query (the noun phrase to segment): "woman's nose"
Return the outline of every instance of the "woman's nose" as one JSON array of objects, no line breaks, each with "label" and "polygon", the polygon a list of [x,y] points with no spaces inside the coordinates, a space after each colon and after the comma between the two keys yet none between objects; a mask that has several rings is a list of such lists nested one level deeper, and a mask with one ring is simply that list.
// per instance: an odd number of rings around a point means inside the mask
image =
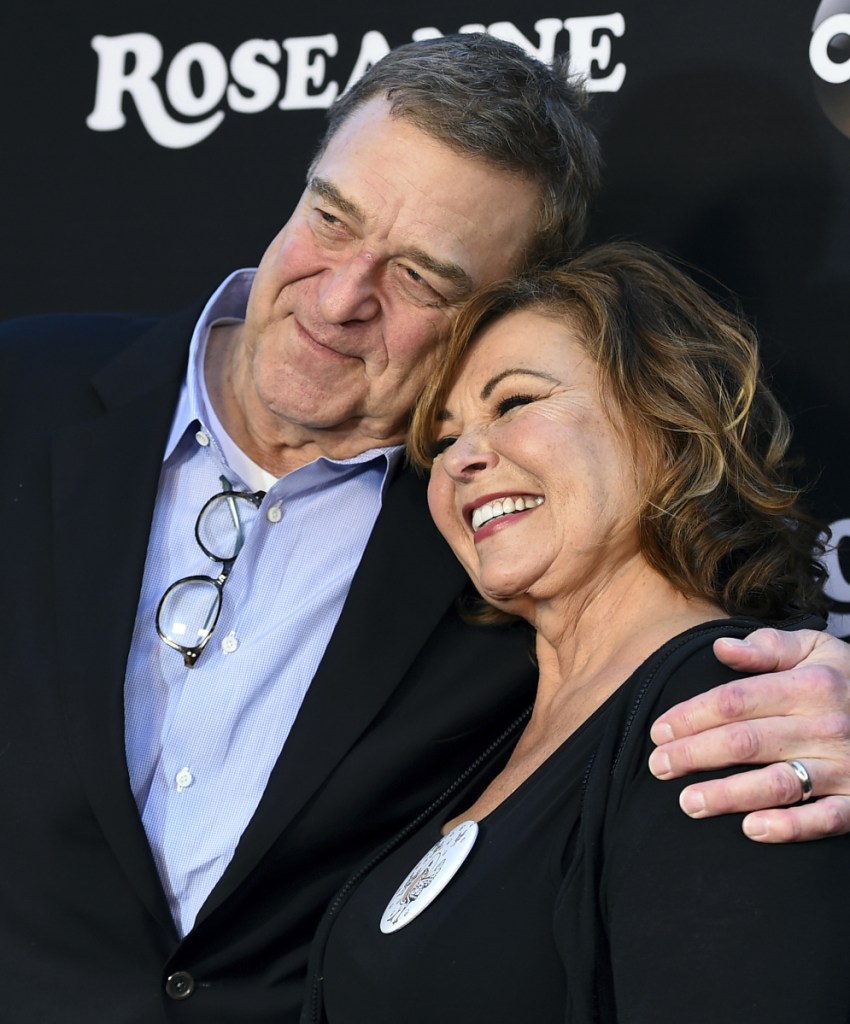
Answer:
[{"label": "woman's nose", "polygon": [[493,468],[498,462],[498,457],[488,441],[485,433],[476,430],[467,432],[458,437],[443,453],[442,463],[445,470],[453,479],[467,479],[489,468]]}]

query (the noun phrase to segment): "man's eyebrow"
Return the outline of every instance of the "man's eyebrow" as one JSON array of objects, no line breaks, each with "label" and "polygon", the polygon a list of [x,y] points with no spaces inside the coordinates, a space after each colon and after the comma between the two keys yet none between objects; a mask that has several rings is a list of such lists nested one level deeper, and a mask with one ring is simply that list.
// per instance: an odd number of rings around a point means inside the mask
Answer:
[{"label": "man's eyebrow", "polygon": [[342,212],[355,219],[364,220],[363,214],[359,207],[349,199],[345,198],[339,190],[328,180],[318,176],[313,176],[310,181],[308,187],[311,192],[331,203]]},{"label": "man's eyebrow", "polygon": [[490,379],[481,390],[481,399],[488,399],[497,385],[510,376],[519,375],[530,376],[555,384],[563,383],[555,377],[545,372],[526,368],[517,367],[504,370]]},{"label": "man's eyebrow", "polygon": [[[439,260],[417,247],[411,247],[398,254],[412,261],[426,270],[455,285],[459,294],[453,297],[456,302],[475,291],[475,284],[466,270],[458,264]],[[342,195],[335,185],[320,176],[313,176],[307,186],[312,193],[324,199],[348,216],[361,222],[365,220],[365,215],[357,205]]]},{"label": "man's eyebrow", "polygon": [[455,301],[465,298],[475,290],[475,285],[469,274],[458,263],[439,261],[422,250],[414,247],[406,249],[400,256],[411,260],[424,269],[451,283],[457,287],[458,293],[454,298]]}]

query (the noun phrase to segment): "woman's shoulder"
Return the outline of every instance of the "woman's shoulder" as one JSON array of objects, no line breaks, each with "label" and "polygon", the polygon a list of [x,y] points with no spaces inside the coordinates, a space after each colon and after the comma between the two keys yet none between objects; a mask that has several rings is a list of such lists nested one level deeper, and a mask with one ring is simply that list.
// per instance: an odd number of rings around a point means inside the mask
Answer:
[{"label": "woman's shoulder", "polygon": [[[713,649],[714,642],[721,637],[745,639],[750,633],[768,624],[753,617],[736,616],[710,621],[691,627],[667,641],[643,662],[625,683],[618,694],[623,727],[626,734],[647,718],[653,719],[673,705],[719,685],[742,678],[747,675],[726,666],[715,657]],[[802,613],[778,623],[769,624],[774,628],[792,630],[805,628],[821,629],[825,626],[822,619]]]},{"label": "woman's shoulder", "polygon": [[[637,780],[649,774],[646,762],[654,746],[650,737],[650,727],[659,716],[673,706],[720,685],[744,678],[746,674],[728,667],[717,659],[713,650],[714,641],[724,636],[742,639],[766,624],[754,617],[736,616],[702,623],[686,630],[667,641],[643,662],[617,691],[605,709],[605,731],[586,777],[585,804],[603,805],[617,792],[621,793]],[[771,626],[784,629],[823,628],[823,621],[809,615],[799,615]]]}]

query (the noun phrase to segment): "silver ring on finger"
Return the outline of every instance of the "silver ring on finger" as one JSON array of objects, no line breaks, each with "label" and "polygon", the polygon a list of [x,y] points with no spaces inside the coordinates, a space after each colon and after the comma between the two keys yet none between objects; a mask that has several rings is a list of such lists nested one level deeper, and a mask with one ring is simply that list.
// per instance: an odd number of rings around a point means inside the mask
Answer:
[{"label": "silver ring on finger", "polygon": [[813,785],[809,773],[801,761],[797,760],[792,760],[786,763],[788,763],[801,783],[802,791],[802,795],[799,802],[804,803],[812,797],[813,793]]}]

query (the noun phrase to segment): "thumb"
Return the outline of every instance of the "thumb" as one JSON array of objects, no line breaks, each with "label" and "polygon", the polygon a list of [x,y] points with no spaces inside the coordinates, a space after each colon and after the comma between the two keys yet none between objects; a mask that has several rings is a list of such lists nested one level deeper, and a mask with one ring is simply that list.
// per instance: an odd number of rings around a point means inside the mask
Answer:
[{"label": "thumb", "polygon": [[801,661],[808,657],[823,640],[824,634],[812,630],[784,631],[766,627],[758,629],[743,639],[729,637],[716,640],[713,647],[715,655],[722,663],[732,668],[748,672],[772,672],[795,668]]}]

